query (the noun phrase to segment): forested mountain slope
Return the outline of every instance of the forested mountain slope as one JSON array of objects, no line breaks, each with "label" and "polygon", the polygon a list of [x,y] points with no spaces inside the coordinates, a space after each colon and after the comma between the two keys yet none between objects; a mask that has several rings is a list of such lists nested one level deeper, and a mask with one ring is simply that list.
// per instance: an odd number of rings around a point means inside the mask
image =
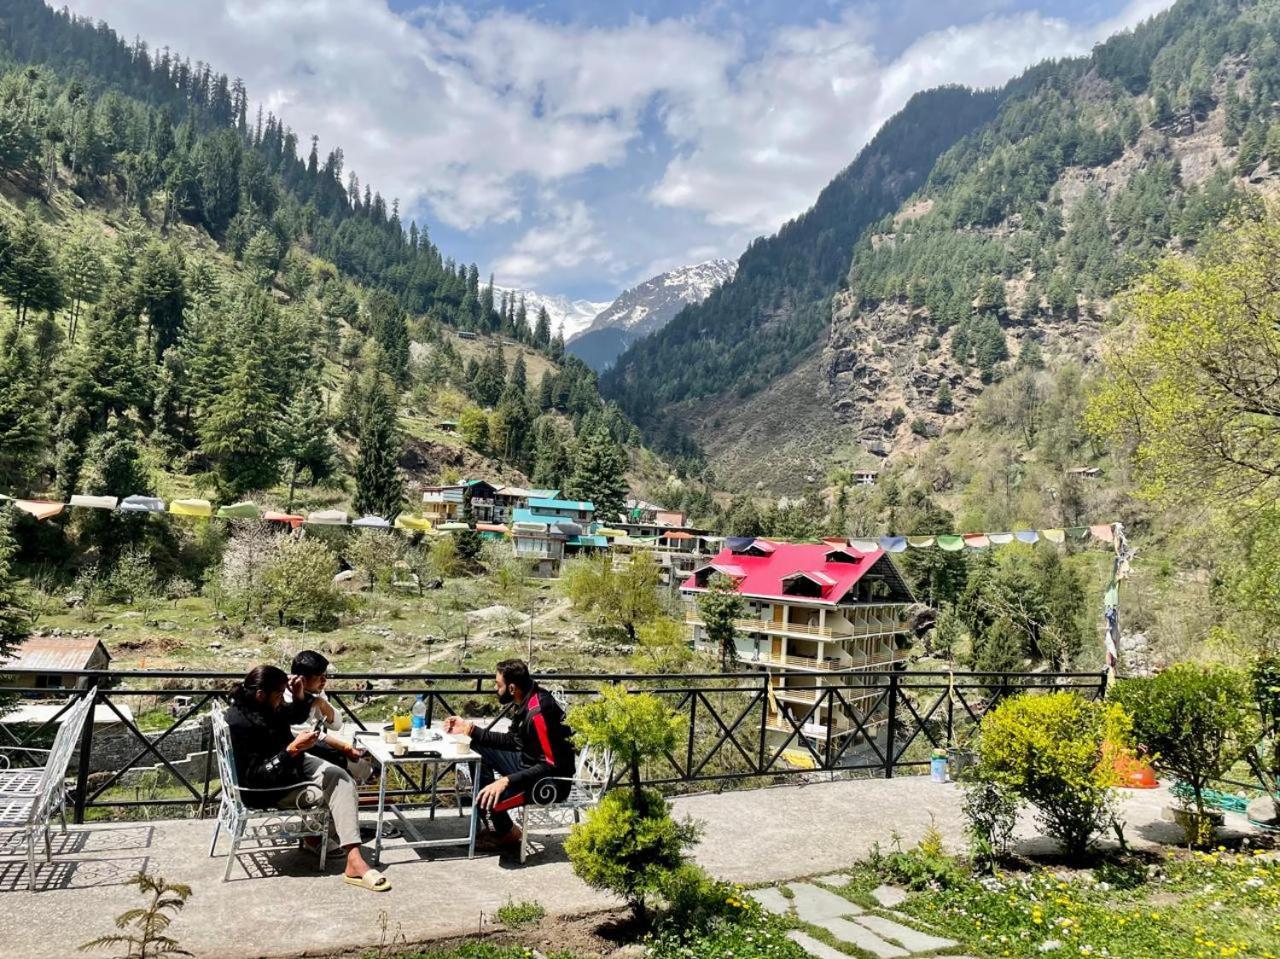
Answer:
[{"label": "forested mountain slope", "polygon": [[680,416],[681,405],[719,394],[748,395],[789,370],[820,346],[830,318],[830,299],[847,269],[849,252],[866,227],[894,209],[923,182],[938,155],[995,114],[996,95],[945,87],[918,95],[887,123],[856,160],[823,190],[813,207],[770,238],[757,240],[740,257],[736,276],[699,305],[687,307],[659,332],[631,346],[603,379],[603,391],[671,450],[688,450],[688,419]]},{"label": "forested mountain slope", "polygon": [[[718,476],[733,488],[764,482],[765,488],[796,493],[835,464],[868,466],[926,446],[938,434],[965,428],[971,403],[995,382],[1019,376],[1025,396],[1042,395],[1047,368],[1091,362],[1114,295],[1166,253],[1191,250],[1227,217],[1275,189],[1280,168],[1280,51],[1280,5],[1272,0],[1182,0],[1165,13],[1098,46],[1090,56],[1041,64],[991,96],[989,116],[938,153],[910,193],[873,220],[848,219],[846,264],[818,312],[804,314],[825,344],[776,344],[799,328],[759,309],[761,302],[787,302],[789,277],[748,270],[748,259],[784,246],[794,262],[826,263],[837,254],[810,234],[787,230],[747,251],[737,281],[623,358],[605,389],[638,406],[648,396],[679,404],[680,426],[692,432]],[[726,323],[737,322],[735,340],[717,340],[714,308],[744,294],[753,275],[760,283]],[[627,382],[647,385],[627,399]],[[928,99],[922,96],[884,131]],[[665,427],[653,418],[644,422],[657,434]],[[913,135],[927,141],[928,125]]]},{"label": "forested mountain slope", "polygon": [[989,125],[942,156],[919,194],[864,235],[854,251],[847,289],[836,298],[825,358],[825,384],[831,408],[856,430],[863,445],[881,454],[920,445],[924,438],[963,425],[970,402],[994,381],[1021,377],[1023,394],[1034,398],[1041,367],[1091,360],[1109,316],[1111,298],[1165,253],[1191,250],[1227,216],[1274,189],[1273,170],[1280,169],[1280,126],[1274,119],[1280,88],[1280,6],[1270,0],[1184,0],[1163,15],[1098,47],[1092,57],[1046,65],[1026,76]]},{"label": "forested mountain slope", "polygon": [[[413,500],[407,484],[465,470],[566,488],[604,481],[615,499],[633,427],[600,399],[595,373],[563,353],[563,343],[469,267],[447,260],[415,223],[404,228],[395,204],[344,172],[341,149],[299,157],[297,137],[279,117],[248,116],[249,92],[211,68],[120,40],[109,28],[52,11],[37,0],[3,0],[0,7],[0,295],[8,306],[0,314],[0,492],[205,495],[224,501],[262,494],[273,505],[329,504],[392,517]],[[613,477],[576,469],[578,460],[612,464]],[[481,338],[459,339],[454,329],[479,331]],[[461,439],[443,425],[461,422]]]}]

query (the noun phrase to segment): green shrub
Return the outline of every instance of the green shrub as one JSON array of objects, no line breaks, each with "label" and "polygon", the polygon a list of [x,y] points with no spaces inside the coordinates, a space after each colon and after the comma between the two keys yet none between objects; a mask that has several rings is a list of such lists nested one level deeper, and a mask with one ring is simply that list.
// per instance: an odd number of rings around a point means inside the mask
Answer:
[{"label": "green shrub", "polygon": [[1153,677],[1119,681],[1112,697],[1131,714],[1136,742],[1158,767],[1172,773],[1190,788],[1197,817],[1188,822],[1188,842],[1204,846],[1212,837],[1203,794],[1212,782],[1222,777],[1240,754],[1251,744],[1258,731],[1249,678],[1241,671],[1225,667],[1178,664]]},{"label": "green shrub", "polygon": [[962,811],[966,822],[965,831],[969,841],[971,859],[975,867],[989,872],[1008,851],[1016,823],[1019,804],[1017,798],[996,782],[980,782],[968,785],[965,789]]},{"label": "green shrub", "polygon": [[735,959],[804,959],[806,953],[788,939],[782,923],[767,915],[757,902],[737,886],[715,880],[698,866],[686,864],[667,875],[662,892],[667,908],[646,943],[648,959],[720,959],[731,956]]},{"label": "green shrub", "polygon": [[566,843],[566,850],[576,875],[592,887],[613,892],[627,900],[641,917],[645,915],[647,903],[669,885],[668,874],[685,864],[687,849],[697,842],[699,828],[690,820],[675,822],[666,799],[657,790],[613,790],[604,796],[598,807],[588,812],[581,823],[574,827]]},{"label": "green shrub", "polygon": [[900,848],[900,837],[895,833],[893,839],[896,849],[887,855],[882,855],[876,850],[872,856],[872,865],[885,879],[913,890],[948,888],[960,883],[965,877],[964,872],[953,857],[949,856],[944,849],[941,833],[932,823],[915,847],[905,851]]},{"label": "green shrub", "polygon": [[499,922],[512,929],[517,929],[538,924],[546,915],[545,908],[539,903],[535,901],[522,901],[517,903],[510,899],[496,911],[496,917]]},{"label": "green shrub", "polygon": [[1005,701],[983,719],[979,739],[975,781],[996,785],[1036,808],[1041,826],[1074,858],[1085,854],[1101,832],[1109,827],[1120,830],[1115,815],[1114,786],[1118,784],[1113,765],[1114,750],[1129,742],[1129,719],[1121,707],[1086,700],[1066,691],[1042,694],[1026,694]]},{"label": "green shrub", "polygon": [[641,768],[644,762],[663,756],[676,747],[684,722],[656,695],[631,693],[619,686],[606,687],[598,698],[572,709],[569,719],[580,746],[611,750],[619,766],[627,771],[631,788],[610,792],[572,831],[565,847],[576,874],[590,886],[612,891],[626,899],[641,918],[646,916],[647,902],[670,885],[672,873],[686,862],[686,850],[698,841],[699,827],[690,820],[676,823],[666,800],[658,791],[642,787]]}]

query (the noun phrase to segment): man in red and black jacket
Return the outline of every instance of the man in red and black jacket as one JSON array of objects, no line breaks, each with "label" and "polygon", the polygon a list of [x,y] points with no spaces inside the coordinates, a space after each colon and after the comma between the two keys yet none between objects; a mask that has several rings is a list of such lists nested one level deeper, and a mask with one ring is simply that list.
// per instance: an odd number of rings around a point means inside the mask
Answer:
[{"label": "man in red and black jacket", "polygon": [[533,683],[526,662],[511,658],[496,664],[495,687],[500,703],[516,705],[508,732],[494,732],[456,716],[446,719],[446,732],[470,735],[473,749],[483,757],[478,802],[480,809],[488,811],[493,828],[493,839],[483,844],[492,847],[513,846],[523,838],[520,829],[514,825],[509,811],[530,801],[545,802],[564,799],[569,790],[568,779],[574,776],[576,758],[563,711],[553,697]]}]

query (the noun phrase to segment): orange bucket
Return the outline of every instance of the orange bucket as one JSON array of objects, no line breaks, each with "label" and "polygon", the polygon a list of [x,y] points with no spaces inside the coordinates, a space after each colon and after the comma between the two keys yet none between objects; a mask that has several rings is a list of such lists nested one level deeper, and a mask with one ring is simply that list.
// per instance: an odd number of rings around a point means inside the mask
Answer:
[{"label": "orange bucket", "polygon": [[1136,789],[1152,789],[1157,788],[1158,784],[1154,770],[1148,762],[1129,753],[1122,753],[1115,758],[1114,769],[1121,787]]}]

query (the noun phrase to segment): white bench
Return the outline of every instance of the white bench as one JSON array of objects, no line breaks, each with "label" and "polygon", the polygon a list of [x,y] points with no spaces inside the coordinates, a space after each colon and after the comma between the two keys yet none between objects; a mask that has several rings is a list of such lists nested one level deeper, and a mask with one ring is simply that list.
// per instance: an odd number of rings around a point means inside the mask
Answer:
[{"label": "white bench", "polygon": [[[224,707],[216,703],[211,709],[211,722],[220,781],[220,804],[209,852],[214,857],[220,832],[225,829],[232,840],[223,881],[227,881],[246,840],[253,844],[249,851],[279,847],[283,844],[293,845],[307,838],[320,838],[319,869],[324,870],[328,850],[330,813],[323,801],[323,792],[310,780],[263,790],[239,785]],[[302,789],[295,807],[256,809],[246,804],[244,794],[289,792]]]},{"label": "white bench", "polygon": [[67,769],[88,717],[92,714],[95,697],[90,689],[64,713],[51,748],[46,750],[17,746],[0,747],[1,752],[19,752],[46,757],[43,765],[38,767],[12,767],[8,755],[0,755],[0,832],[20,834],[26,846],[29,887],[33,892],[36,887],[35,839],[38,833],[43,835],[46,863],[53,862],[49,827],[54,813],[59,816],[62,832],[66,832],[65,806],[67,797],[66,780]]}]

